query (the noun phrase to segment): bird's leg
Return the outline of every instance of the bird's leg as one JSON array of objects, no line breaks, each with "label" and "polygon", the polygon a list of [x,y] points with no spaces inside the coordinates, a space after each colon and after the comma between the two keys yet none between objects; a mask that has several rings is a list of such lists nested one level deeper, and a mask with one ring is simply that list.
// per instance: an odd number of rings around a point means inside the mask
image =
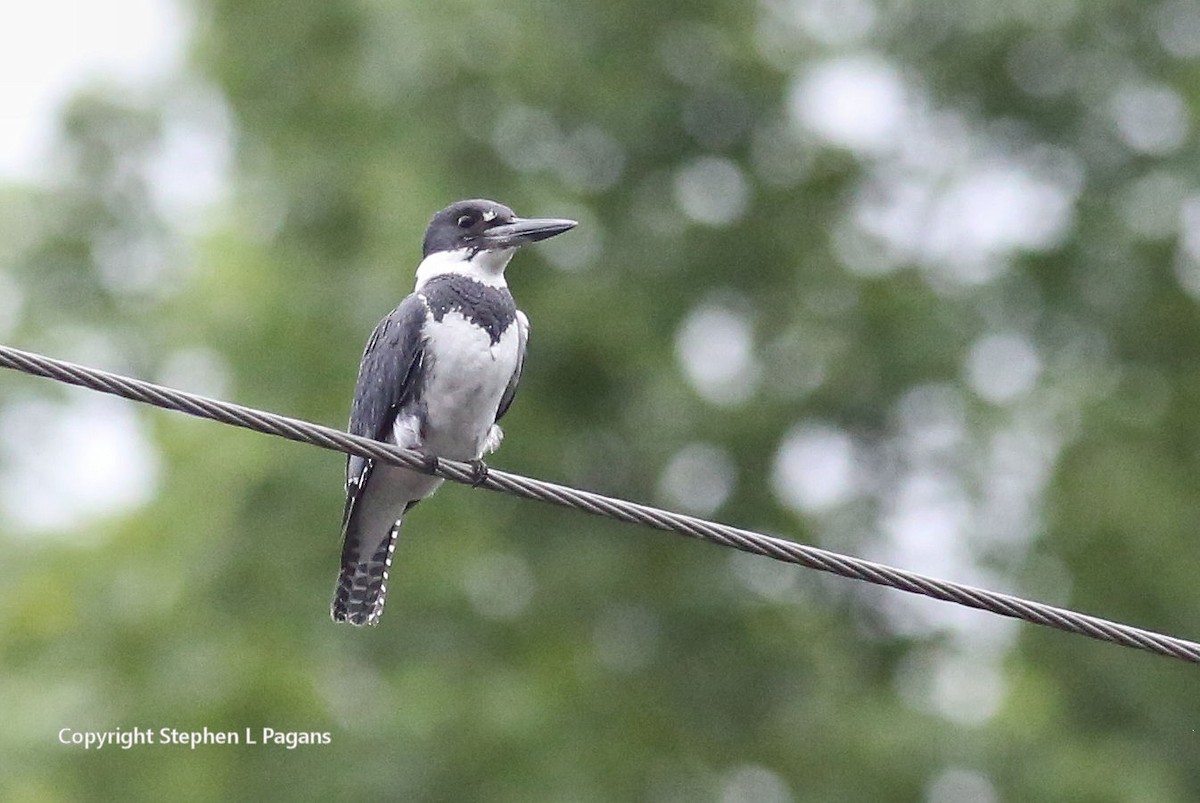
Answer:
[{"label": "bird's leg", "polygon": [[471,467],[472,473],[471,485],[477,488],[484,484],[487,480],[489,476],[489,471],[488,467],[482,459],[477,458],[467,461]]}]

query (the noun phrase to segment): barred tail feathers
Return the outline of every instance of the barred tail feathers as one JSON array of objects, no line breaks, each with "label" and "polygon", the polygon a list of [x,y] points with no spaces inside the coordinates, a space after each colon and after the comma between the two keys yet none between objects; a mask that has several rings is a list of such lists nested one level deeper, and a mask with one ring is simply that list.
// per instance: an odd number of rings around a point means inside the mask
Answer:
[{"label": "barred tail feathers", "polygon": [[343,548],[342,565],[331,609],[332,620],[358,626],[377,624],[383,611],[392,559],[402,522],[398,519],[369,557],[360,549],[359,538],[348,527]]}]

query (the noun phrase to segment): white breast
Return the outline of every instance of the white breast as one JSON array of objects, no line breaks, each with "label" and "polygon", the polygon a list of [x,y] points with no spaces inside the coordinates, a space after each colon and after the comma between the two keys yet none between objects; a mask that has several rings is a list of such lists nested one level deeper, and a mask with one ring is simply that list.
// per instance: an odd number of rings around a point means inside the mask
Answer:
[{"label": "white breast", "polygon": [[421,396],[426,406],[426,424],[423,441],[435,454],[458,460],[476,459],[481,456],[486,435],[494,421],[501,397],[517,366],[519,346],[518,330],[515,321],[494,344],[487,332],[469,321],[459,312],[451,310],[439,322],[431,320],[426,324],[424,333],[427,337],[424,387]]}]

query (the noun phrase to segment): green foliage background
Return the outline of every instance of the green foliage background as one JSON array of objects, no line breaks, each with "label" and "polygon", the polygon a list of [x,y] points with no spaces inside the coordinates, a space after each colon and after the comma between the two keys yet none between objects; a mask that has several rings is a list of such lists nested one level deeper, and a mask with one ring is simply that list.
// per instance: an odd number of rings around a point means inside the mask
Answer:
[{"label": "green foliage background", "polygon": [[[418,3],[407,0],[192,0],[195,29],[188,71],[143,97],[100,85],[79,96],[64,113],[54,185],[0,189],[0,277],[18,304],[5,342],[154,379],[191,378],[240,402],[326,423],[344,422],[361,346],[375,322],[409,291],[423,227],[434,210],[459,197],[492,196],[524,214],[579,217],[576,233],[518,255],[508,277],[533,326],[529,364],[496,466],[674,507],[664,472],[690,443],[726,460],[715,517],[881,560],[896,556],[892,516],[914,472],[906,426],[954,435],[931,451],[950,502],[928,505],[918,533],[960,515],[962,563],[940,563],[939,541],[913,570],[970,569],[954,576],[1184,636],[1197,637],[1200,477],[1200,195],[1196,133],[1200,16],[1179,0],[626,2]],[[145,506],[35,536],[21,530],[10,494],[0,561],[0,800],[98,799],[859,800],[1186,801],[1200,798],[1200,676],[1191,666],[790,569],[540,505],[451,486],[412,513],[382,626],[365,632],[332,626],[326,612],[337,561],[342,462],[333,454],[157,411],[135,410],[158,455],[157,488]],[[1065,222],[1041,240],[1023,233],[972,263],[955,233],[1011,212],[985,183],[984,219],[916,215],[898,225],[915,246],[900,248],[858,211],[914,187],[938,197],[963,161],[1037,176],[1067,199]],[[930,127],[841,142],[804,115],[802,94],[828,65],[856,65],[905,89],[899,104]],[[231,190],[221,205],[181,216],[154,181],[178,121],[224,119],[232,138]],[[330,731],[328,747],[80,749],[59,745],[57,731],[138,727]],[[688,316],[715,307],[751,333],[753,374],[737,375],[728,400],[697,392],[680,357]],[[827,504],[789,505],[780,444],[813,422],[853,454],[854,490]],[[979,346],[997,332],[1028,346],[1040,370],[1027,387],[988,399],[987,376],[1011,369]],[[0,377],[0,409],[75,402],[83,395],[15,374]],[[887,106],[888,96],[851,94],[826,100]],[[701,213],[689,212],[689,177],[699,176]],[[739,210],[704,222],[705,203]],[[923,245],[939,224],[950,245]]]}]

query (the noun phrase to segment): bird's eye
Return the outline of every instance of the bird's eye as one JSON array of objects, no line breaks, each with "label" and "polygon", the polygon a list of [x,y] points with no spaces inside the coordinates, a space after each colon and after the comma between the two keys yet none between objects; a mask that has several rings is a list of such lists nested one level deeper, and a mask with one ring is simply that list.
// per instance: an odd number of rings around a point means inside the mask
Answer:
[{"label": "bird's eye", "polygon": [[458,218],[457,223],[458,226],[463,229],[469,229],[473,224],[473,218],[468,215],[463,215]]}]

